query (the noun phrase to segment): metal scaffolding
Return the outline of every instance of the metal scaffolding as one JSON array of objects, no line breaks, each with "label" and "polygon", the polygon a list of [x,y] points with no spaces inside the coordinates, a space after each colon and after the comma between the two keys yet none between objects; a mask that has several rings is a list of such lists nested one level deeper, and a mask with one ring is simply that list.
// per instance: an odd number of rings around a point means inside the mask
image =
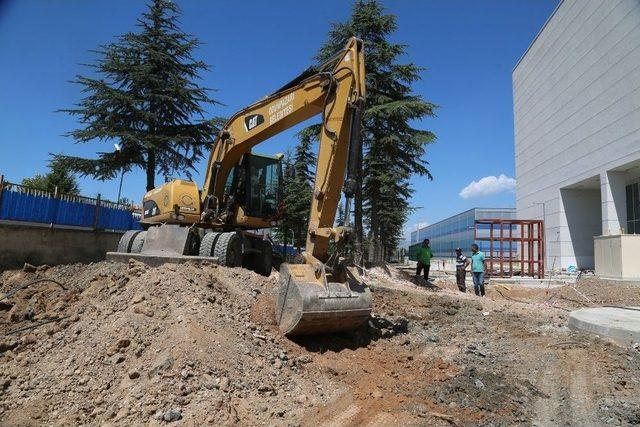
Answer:
[{"label": "metal scaffolding", "polygon": [[527,276],[531,277],[544,278],[545,267],[544,262],[545,254],[544,231],[544,222],[540,220],[488,219],[475,220],[474,233],[474,240],[478,242],[489,241],[488,256],[485,251],[486,260],[489,266],[489,275],[500,277]]}]

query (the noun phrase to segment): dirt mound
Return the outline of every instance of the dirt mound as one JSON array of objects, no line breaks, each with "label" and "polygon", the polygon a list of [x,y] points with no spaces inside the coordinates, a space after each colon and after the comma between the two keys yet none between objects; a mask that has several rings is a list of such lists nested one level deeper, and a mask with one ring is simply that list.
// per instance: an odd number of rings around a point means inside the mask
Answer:
[{"label": "dirt mound", "polygon": [[[24,424],[31,418],[36,423],[71,424],[112,421],[127,424],[144,420],[167,420],[177,418],[215,422],[233,422],[239,419],[261,422],[290,413],[290,405],[281,405],[282,395],[300,396],[308,389],[299,375],[305,363],[288,356],[281,337],[262,327],[269,315],[254,322],[249,320],[251,307],[258,296],[273,289],[277,277],[266,278],[242,269],[229,270],[211,265],[164,266],[154,269],[133,261],[127,265],[101,263],[90,266],[62,266],[35,273],[3,274],[3,290],[7,292],[21,282],[46,277],[62,283],[66,290],[52,282],[37,283],[14,294],[10,300],[15,303],[6,314],[8,322],[1,324],[4,332],[1,383],[4,388],[0,403],[3,421]],[[230,404],[233,399],[242,399],[243,405]]]}]

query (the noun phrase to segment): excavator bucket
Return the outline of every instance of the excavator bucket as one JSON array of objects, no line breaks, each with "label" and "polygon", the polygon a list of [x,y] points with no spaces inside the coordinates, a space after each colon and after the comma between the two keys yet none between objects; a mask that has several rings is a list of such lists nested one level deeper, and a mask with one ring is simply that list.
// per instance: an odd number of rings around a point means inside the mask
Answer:
[{"label": "excavator bucket", "polygon": [[372,298],[370,289],[363,284],[355,270],[351,270],[344,283],[331,281],[330,276],[323,272],[317,275],[313,266],[308,264],[282,264],[280,271],[280,284],[276,309],[276,317],[281,331],[287,336],[317,334],[356,329],[369,318],[372,308]]}]

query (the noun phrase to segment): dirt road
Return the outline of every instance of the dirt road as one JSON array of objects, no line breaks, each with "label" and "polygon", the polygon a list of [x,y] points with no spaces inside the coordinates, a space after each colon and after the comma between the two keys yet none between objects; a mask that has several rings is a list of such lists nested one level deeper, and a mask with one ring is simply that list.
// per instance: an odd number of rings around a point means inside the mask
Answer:
[{"label": "dirt road", "polygon": [[[417,286],[402,271],[374,269],[367,278],[374,291],[374,316],[364,328],[351,334],[289,340],[280,336],[274,322],[273,305],[278,273],[266,278],[244,270],[191,265],[150,268],[134,262],[127,265],[100,263],[1,273],[1,291],[12,295],[1,304],[0,417],[2,425],[133,425],[203,425],[449,425],[628,425],[640,423],[640,353],[632,348],[621,348],[596,338],[567,329],[567,310],[600,300],[640,298],[640,288],[627,287],[619,297],[590,279],[577,285],[589,302],[570,289],[533,290],[489,288],[487,299],[459,293],[450,277],[437,277],[432,287]],[[11,293],[36,279],[54,279],[57,283],[43,281]]]}]

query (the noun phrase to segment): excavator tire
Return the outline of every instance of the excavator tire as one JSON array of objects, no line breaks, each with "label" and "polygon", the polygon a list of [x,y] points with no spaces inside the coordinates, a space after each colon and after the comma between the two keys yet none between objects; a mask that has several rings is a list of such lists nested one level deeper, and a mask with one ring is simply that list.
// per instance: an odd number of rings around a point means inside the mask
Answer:
[{"label": "excavator tire", "polygon": [[240,234],[235,232],[228,232],[226,233],[222,233],[215,244],[214,252],[214,256],[217,257],[220,265],[230,267],[238,267],[242,265],[242,238]]},{"label": "excavator tire", "polygon": [[146,236],[146,231],[142,231],[135,236],[132,242],[131,248],[130,249],[130,253],[141,253],[144,243]]},{"label": "excavator tire", "polygon": [[205,234],[200,243],[199,256],[210,257],[214,256],[215,246],[219,238],[223,233],[215,232],[212,232]]},{"label": "excavator tire", "polygon": [[138,230],[128,230],[122,235],[120,240],[118,244],[117,252],[126,253],[131,253],[131,250],[135,237],[142,231]]}]

